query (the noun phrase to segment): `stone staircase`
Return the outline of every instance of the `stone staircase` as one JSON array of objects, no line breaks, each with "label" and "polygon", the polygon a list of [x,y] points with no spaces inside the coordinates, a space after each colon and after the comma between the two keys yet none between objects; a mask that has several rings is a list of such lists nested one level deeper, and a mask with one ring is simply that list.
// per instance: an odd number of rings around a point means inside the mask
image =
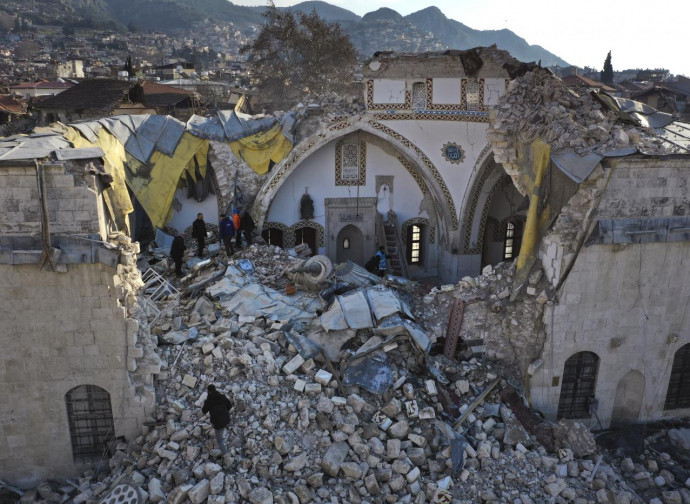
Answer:
[{"label": "stone staircase", "polygon": [[384,222],[384,231],[386,243],[385,245],[387,253],[389,257],[389,266],[390,273],[399,276],[403,276],[402,262],[404,259],[401,255],[403,251],[399,249],[396,238],[396,226],[389,221],[390,222]]}]

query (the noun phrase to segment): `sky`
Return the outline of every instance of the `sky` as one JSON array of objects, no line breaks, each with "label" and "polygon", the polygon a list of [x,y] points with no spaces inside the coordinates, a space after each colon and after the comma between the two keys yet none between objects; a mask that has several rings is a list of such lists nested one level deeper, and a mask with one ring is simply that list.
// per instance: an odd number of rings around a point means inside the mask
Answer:
[{"label": "sky", "polygon": [[[654,2],[638,0],[573,0],[567,3],[562,0],[327,0],[332,4],[362,15],[382,7],[388,7],[404,15],[435,5],[448,17],[478,30],[507,28],[534,45],[539,45],[570,63],[582,67],[588,66],[601,71],[608,50],[612,51],[612,64],[615,71],[633,68],[666,68],[674,74],[681,74],[690,77],[690,56],[688,50],[690,43],[690,0],[658,0]],[[236,5],[266,5],[266,0],[232,0]],[[276,6],[289,6],[300,2],[289,0],[275,0]]]}]

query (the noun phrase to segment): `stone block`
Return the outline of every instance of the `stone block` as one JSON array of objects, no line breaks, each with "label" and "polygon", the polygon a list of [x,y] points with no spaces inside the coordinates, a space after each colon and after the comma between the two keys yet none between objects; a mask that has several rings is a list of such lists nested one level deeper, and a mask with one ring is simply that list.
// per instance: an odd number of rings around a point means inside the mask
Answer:
[{"label": "stone block", "polygon": [[198,379],[188,374],[186,374],[182,380],[182,384],[190,388],[194,388],[196,386]]},{"label": "stone block", "polygon": [[283,366],[282,371],[287,375],[293,374],[305,361],[301,355],[297,354],[288,362]]}]

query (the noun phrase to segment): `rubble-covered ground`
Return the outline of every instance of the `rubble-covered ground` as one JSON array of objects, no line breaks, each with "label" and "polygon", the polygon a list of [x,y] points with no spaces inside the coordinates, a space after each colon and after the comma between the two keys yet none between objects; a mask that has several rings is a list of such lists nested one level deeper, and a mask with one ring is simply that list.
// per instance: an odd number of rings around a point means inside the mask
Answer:
[{"label": "rubble-covered ground", "polygon": [[[162,370],[157,381],[157,409],[137,439],[113,441],[108,458],[76,480],[44,483],[23,495],[21,502],[100,503],[120,502],[221,503],[396,503],[450,502],[567,503],[690,502],[681,453],[666,454],[650,444],[644,453],[627,459],[618,446],[602,452],[585,426],[570,421],[525,428],[523,423],[530,414],[502,371],[488,360],[472,357],[461,347],[456,361],[438,354],[439,339],[444,336],[450,304],[456,299],[480,300],[496,319],[486,331],[525,321],[529,316],[512,311],[504,292],[512,277],[509,263],[485,271],[480,277],[429,291],[413,283],[388,278],[386,287],[363,288],[343,294],[330,305],[311,292],[284,293],[294,280],[288,275],[305,261],[274,246],[254,245],[228,259],[213,246],[209,260],[188,259],[188,275],[171,281],[181,294],[158,300],[160,314],[150,328],[158,338]],[[228,433],[228,453],[223,457],[217,448],[209,418],[201,413],[207,385],[213,383],[234,402]],[[672,445],[690,451],[690,433],[678,428]],[[530,280],[535,314],[541,313],[539,278]],[[155,267],[169,275],[166,262],[142,256],[139,267]],[[403,303],[368,325],[360,321],[397,301]],[[328,361],[310,351],[306,339],[328,347]],[[364,314],[353,301],[365,290],[369,306]],[[481,325],[469,309],[467,323],[471,334]],[[324,331],[338,322],[337,310],[345,315],[342,329]],[[418,325],[411,324],[404,302],[409,303]],[[280,319],[280,313],[296,313],[294,320]],[[653,433],[658,444],[668,430]],[[267,302],[262,310],[250,311],[258,302]],[[362,386],[344,384],[354,376]],[[424,335],[428,337],[432,352],[425,351]],[[386,384],[381,394],[367,391]],[[537,439],[553,444],[550,452]]]}]

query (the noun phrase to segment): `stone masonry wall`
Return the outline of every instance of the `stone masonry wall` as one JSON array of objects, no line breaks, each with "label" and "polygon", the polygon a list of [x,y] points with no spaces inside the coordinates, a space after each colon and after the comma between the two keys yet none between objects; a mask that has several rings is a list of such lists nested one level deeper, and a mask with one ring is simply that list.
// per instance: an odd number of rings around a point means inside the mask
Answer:
[{"label": "stone masonry wall", "polygon": [[[98,242],[106,238],[106,218],[99,179],[89,173],[88,162],[44,166],[45,193],[53,244],[59,243],[62,253],[56,272],[38,269],[38,264],[13,263],[12,246],[15,241],[25,247],[38,247],[23,257],[40,257],[41,214],[35,166],[0,167],[0,308],[0,349],[0,479],[19,486],[32,486],[42,479],[77,475],[85,469],[83,463],[73,458],[65,395],[73,388],[82,385],[95,385],[109,392],[116,436],[135,437],[141,432],[144,420],[155,405],[153,378],[160,370],[160,361],[155,352],[155,342],[148,329],[146,309],[140,295],[141,275],[135,264],[139,245],[123,234],[110,235],[110,243]],[[92,254],[90,248],[98,249],[107,260],[115,258],[116,263],[102,264],[99,254]],[[90,234],[89,240],[66,236]]]},{"label": "stone masonry wall", "polygon": [[[645,377],[644,390],[640,390],[642,405],[638,421],[690,414],[690,411],[664,411],[664,403],[675,351],[690,341],[690,325],[686,314],[690,301],[690,287],[685,280],[685,271],[690,260],[690,242],[594,245],[582,248],[562,289],[548,305],[544,315],[547,340],[542,356],[542,363],[531,378],[530,387],[532,404],[552,417],[556,416],[565,361],[578,351],[596,352],[600,359],[596,390],[599,406],[598,416],[606,427],[611,419],[619,383],[628,372],[637,371]],[[686,161],[642,158],[624,160],[614,167],[595,218],[664,217],[683,215],[688,211],[687,185],[690,166]],[[541,256],[550,281],[555,285],[573,255],[572,239],[564,239],[566,227],[557,222],[542,243]],[[584,214],[571,221],[571,229],[583,229]],[[554,266],[558,273],[549,275],[549,265]],[[569,206],[578,202],[577,193]]]},{"label": "stone masonry wall", "polygon": [[[47,204],[51,233],[104,234],[104,219],[98,217],[103,215],[101,200],[98,196],[97,181],[95,176],[85,172],[83,166],[73,165],[66,167],[61,164],[44,165],[45,196]],[[40,223],[41,215],[36,170],[34,166],[0,167],[0,235],[40,235],[41,227]]]},{"label": "stone masonry wall", "polygon": [[57,475],[76,475],[84,468],[73,461],[65,397],[68,391],[79,385],[96,385],[106,390],[110,395],[116,435],[135,436],[140,432],[148,407],[153,406],[153,390],[147,395],[136,396],[127,368],[127,358],[139,353],[136,347],[138,324],[126,318],[126,311],[116,300],[116,272],[101,264],[71,265],[67,274],[41,272],[33,265],[16,266],[0,264],[0,319],[3,323],[0,339],[0,409],[0,479],[22,485]]}]

